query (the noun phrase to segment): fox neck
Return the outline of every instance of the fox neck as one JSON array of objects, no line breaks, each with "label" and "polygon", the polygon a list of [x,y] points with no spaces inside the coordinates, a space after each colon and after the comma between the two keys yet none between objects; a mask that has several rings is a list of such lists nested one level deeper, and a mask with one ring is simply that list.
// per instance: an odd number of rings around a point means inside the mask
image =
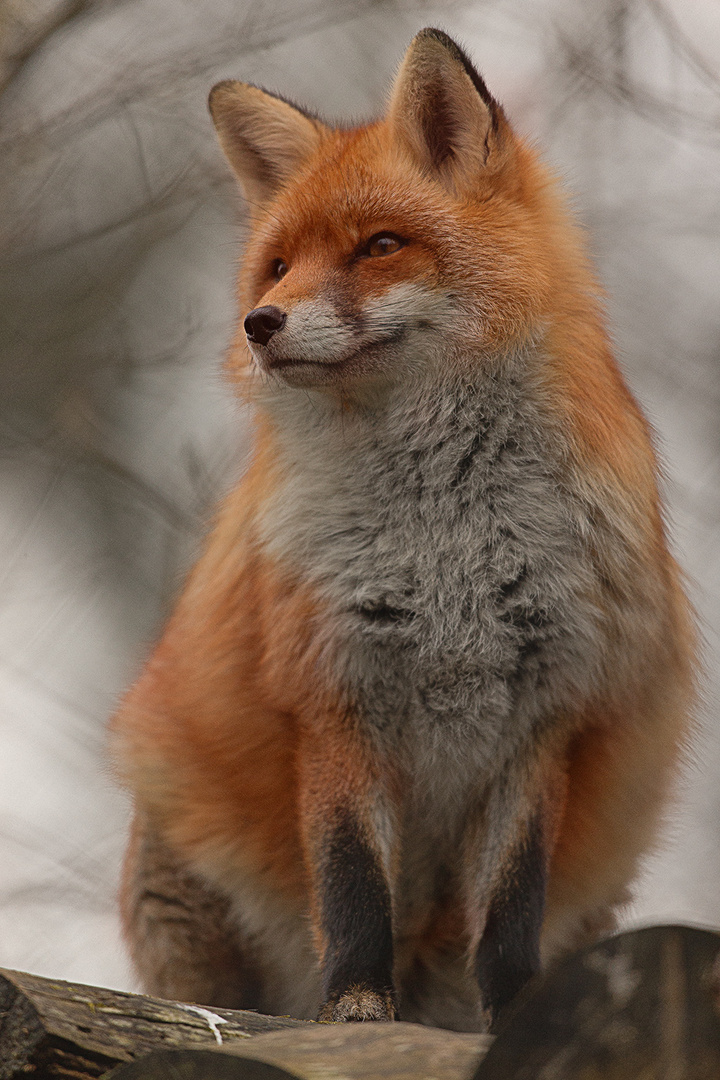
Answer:
[{"label": "fox neck", "polygon": [[[288,474],[308,476],[316,470],[326,480],[328,470],[352,465],[353,486],[360,497],[364,473],[362,454],[386,453],[389,471],[409,455],[437,451],[450,444],[481,440],[494,426],[510,423],[514,416],[522,423],[521,402],[528,402],[542,366],[542,349],[532,344],[514,351],[454,365],[453,371],[434,372],[427,378],[411,372],[401,383],[376,384],[342,394],[291,388],[274,379],[255,390],[253,398],[270,423],[278,456]],[[438,482],[452,482],[452,467],[448,456],[439,455],[448,475],[438,475]]]},{"label": "fox neck", "polygon": [[[488,485],[497,484],[497,465],[509,457],[543,461],[551,452],[552,442],[541,435],[548,422],[539,418],[535,388],[542,359],[537,349],[508,355],[473,378],[454,373],[428,382],[414,381],[386,391],[381,400],[346,403],[319,393],[305,393],[285,387],[266,390],[264,404],[274,432],[279,479],[262,515],[261,534],[270,552],[287,562],[308,581],[331,588],[334,576],[348,567],[322,558],[321,549],[330,555],[330,538],[347,536],[354,530],[377,536],[384,532],[410,551],[418,545],[410,543],[410,535],[424,533],[424,543],[442,550],[445,530],[458,527],[471,528],[474,507],[485,499]],[[365,591],[361,579],[355,584],[359,597]]]}]

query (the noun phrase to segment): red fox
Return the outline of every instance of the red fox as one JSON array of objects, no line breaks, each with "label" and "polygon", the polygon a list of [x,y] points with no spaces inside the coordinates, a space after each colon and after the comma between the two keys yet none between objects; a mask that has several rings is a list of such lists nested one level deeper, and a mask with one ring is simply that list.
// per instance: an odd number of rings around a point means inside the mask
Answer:
[{"label": "red fox", "polygon": [[229,80],[214,87],[209,103],[219,139],[247,197],[252,225],[238,284],[241,320],[227,364],[242,393],[254,403],[255,441],[250,467],[223,507],[158,646],[113,721],[113,751],[136,803],[122,889],[124,927],[138,973],[149,993],[208,1004],[343,1021],[404,1019],[468,1031],[490,1025],[542,964],[608,930],[653,839],[688,736],[695,678],[695,623],[666,543],[650,432],[611,355],[598,287],[557,183],[510,123],[463,51],[440,30],[425,29],[414,38],[399,69],[385,119],[356,128],[335,128],[255,86]]}]

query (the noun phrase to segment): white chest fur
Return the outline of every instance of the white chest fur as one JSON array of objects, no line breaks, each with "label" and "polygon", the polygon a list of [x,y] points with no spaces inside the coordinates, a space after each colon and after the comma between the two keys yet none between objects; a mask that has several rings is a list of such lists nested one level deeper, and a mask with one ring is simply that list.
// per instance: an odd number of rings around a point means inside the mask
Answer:
[{"label": "white chest fur", "polygon": [[283,479],[262,522],[263,539],[274,555],[286,560],[319,590],[333,615],[329,629],[335,677],[377,739],[407,745],[413,754],[446,753],[460,763],[470,754],[473,770],[496,770],[539,725],[578,705],[592,686],[598,663],[596,588],[591,560],[583,544],[579,505],[564,482],[556,436],[535,400],[524,367],[528,359],[521,357],[501,376],[471,385],[459,383],[403,389],[375,409],[343,413],[322,398],[282,389],[271,395],[271,406],[279,431]]}]

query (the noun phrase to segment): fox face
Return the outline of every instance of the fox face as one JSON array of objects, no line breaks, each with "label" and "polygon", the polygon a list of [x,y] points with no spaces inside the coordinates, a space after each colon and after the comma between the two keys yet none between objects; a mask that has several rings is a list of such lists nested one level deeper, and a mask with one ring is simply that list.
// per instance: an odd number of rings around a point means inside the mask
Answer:
[{"label": "fox face", "polygon": [[[265,281],[252,282],[256,306],[245,318],[244,326],[253,360],[260,370],[297,387],[367,387],[402,379],[440,364],[460,311],[453,289],[443,286],[433,260],[412,235],[416,232],[405,223],[403,236],[387,227],[376,229],[359,221],[356,228],[339,230],[333,243],[302,238],[293,242],[287,234],[260,242],[258,263],[267,263],[275,279],[264,292]],[[271,258],[276,249],[285,252],[284,258]]]},{"label": "fox face", "polygon": [[336,130],[257,88],[237,82],[220,83],[211,96],[211,109],[222,144],[243,185],[251,211],[253,225],[241,278],[241,312],[253,365],[268,377],[298,387],[348,391],[437,376],[497,357],[538,332],[550,291],[552,246],[532,202],[544,181],[536,164],[520,171],[517,158],[527,152],[509,127],[502,110],[460,52],[437,31],[426,31],[399,71],[386,119],[356,130]]}]

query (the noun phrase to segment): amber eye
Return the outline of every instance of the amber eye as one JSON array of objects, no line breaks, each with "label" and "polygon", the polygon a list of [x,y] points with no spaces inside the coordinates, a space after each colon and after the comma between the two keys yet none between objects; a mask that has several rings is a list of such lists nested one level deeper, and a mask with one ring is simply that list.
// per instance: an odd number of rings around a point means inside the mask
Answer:
[{"label": "amber eye", "polygon": [[380,233],[372,237],[365,246],[363,254],[373,257],[389,255],[394,253],[404,246],[406,242],[396,235],[389,233]]},{"label": "amber eye", "polygon": [[283,261],[278,259],[273,263],[272,270],[272,275],[278,280],[285,276],[288,271],[288,265]]}]

